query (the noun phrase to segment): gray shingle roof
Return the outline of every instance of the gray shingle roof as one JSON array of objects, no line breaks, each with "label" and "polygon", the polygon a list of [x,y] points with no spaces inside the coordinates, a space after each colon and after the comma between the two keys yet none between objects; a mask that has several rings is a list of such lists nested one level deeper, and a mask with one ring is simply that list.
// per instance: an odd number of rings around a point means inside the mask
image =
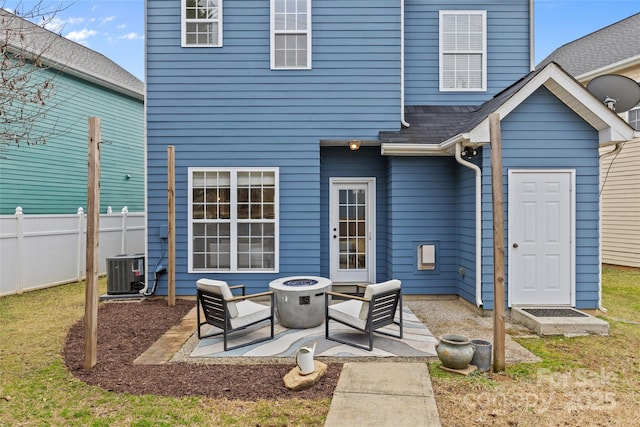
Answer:
[{"label": "gray shingle roof", "polygon": [[640,55],[640,12],[625,19],[564,45],[557,49],[540,63],[536,68],[541,68],[549,62],[556,62],[572,75],[577,76],[602,68],[626,59],[635,57]]},{"label": "gray shingle roof", "polygon": [[410,127],[401,129],[400,131],[384,131],[380,132],[380,139],[385,142],[435,144],[442,142],[457,134],[462,125],[468,120],[472,113],[478,109],[478,106],[407,106],[405,109],[405,119],[410,125]]},{"label": "gray shingle roof", "polygon": [[[45,65],[94,83],[140,99],[144,99],[144,83],[114,62],[103,55],[19,17],[3,9],[0,9],[0,43],[4,44],[8,37],[9,46],[14,50],[20,50],[33,55],[42,55],[42,61]],[[18,33],[24,36],[18,38]]]},{"label": "gray shingle roof", "polygon": [[528,82],[542,70],[540,69],[528,74],[512,85],[496,95],[490,100],[478,106],[405,106],[405,118],[410,127],[395,131],[383,131],[378,134],[382,142],[387,143],[439,144],[457,135],[469,132],[495,111],[523,87]]}]

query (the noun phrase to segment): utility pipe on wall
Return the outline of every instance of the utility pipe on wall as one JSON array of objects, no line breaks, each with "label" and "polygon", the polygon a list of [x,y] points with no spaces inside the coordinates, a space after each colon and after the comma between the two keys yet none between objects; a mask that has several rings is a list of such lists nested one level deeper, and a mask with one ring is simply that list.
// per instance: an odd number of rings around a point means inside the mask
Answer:
[{"label": "utility pipe on wall", "polygon": [[477,307],[481,307],[483,305],[482,298],[482,259],[481,255],[482,249],[481,247],[482,241],[481,229],[482,225],[481,186],[481,170],[479,166],[463,159],[461,155],[462,147],[462,143],[458,142],[455,146],[455,157],[458,163],[473,170],[475,173],[475,205],[476,211],[475,215],[476,253],[476,285],[475,294]]},{"label": "utility pipe on wall", "polygon": [[405,4],[404,0],[401,0],[401,12],[400,33],[401,53],[400,63],[401,67],[400,86],[401,98],[400,102],[401,106],[401,125],[406,128],[410,127],[410,125],[405,119],[405,32],[404,28],[405,24]]},{"label": "utility pipe on wall", "polygon": [[529,3],[529,49],[530,53],[529,57],[530,65],[530,71],[535,71],[535,19],[534,0],[530,0]]}]

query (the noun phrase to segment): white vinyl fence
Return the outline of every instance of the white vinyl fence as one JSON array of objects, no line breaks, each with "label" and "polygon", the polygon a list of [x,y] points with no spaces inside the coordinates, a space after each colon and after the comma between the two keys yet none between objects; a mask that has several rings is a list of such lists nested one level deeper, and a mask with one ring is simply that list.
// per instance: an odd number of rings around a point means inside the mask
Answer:
[{"label": "white vinyl fence", "polygon": [[[42,215],[25,215],[19,206],[14,215],[0,215],[0,296],[81,280],[85,277],[86,255],[86,215],[81,207],[76,214]],[[110,207],[107,214],[100,214],[99,263],[99,274],[106,274],[106,259],[115,255],[122,254],[145,253],[145,212],[130,213],[125,206],[120,213],[111,213]]]}]

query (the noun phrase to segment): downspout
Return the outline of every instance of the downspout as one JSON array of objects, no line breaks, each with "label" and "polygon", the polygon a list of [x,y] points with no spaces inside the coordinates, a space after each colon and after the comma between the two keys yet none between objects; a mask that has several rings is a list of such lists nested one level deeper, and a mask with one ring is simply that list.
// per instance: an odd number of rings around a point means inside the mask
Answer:
[{"label": "downspout", "polygon": [[408,128],[410,125],[405,119],[405,29],[404,31],[405,23],[405,4],[404,0],[401,0],[401,21],[400,23],[401,27],[400,38],[401,48],[400,55],[401,77],[400,85],[401,97],[400,101],[401,107],[401,119],[400,119],[402,127]]},{"label": "downspout", "polygon": [[458,163],[475,171],[475,194],[476,198],[475,203],[476,212],[475,216],[476,252],[476,285],[475,294],[477,307],[482,307],[482,265],[481,248],[482,240],[481,229],[482,225],[481,186],[481,170],[479,166],[475,164],[462,159],[461,155],[462,147],[462,143],[458,142],[455,146],[455,158]]},{"label": "downspout", "polygon": [[535,71],[535,20],[534,15],[535,17],[534,6],[534,0],[529,0],[529,18],[530,22],[529,33],[530,55],[530,71]]},{"label": "downspout", "polygon": [[[602,304],[602,215],[599,215],[599,252],[600,264],[599,272],[600,278],[599,283],[600,283],[598,291],[598,310],[604,313],[608,311]],[[622,143],[616,143],[613,150],[604,153],[599,156],[600,161],[605,158],[613,155],[617,155],[622,149],[624,144]],[[601,202],[599,197],[600,210],[601,208]]]}]

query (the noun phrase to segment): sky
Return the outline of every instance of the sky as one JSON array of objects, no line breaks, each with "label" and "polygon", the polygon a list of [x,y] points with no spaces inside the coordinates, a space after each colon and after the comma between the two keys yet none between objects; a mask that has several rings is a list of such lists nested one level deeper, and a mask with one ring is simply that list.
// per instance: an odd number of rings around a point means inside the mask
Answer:
[{"label": "sky", "polygon": [[[41,1],[43,8],[48,8],[52,11],[58,11],[48,28],[66,37],[106,56],[140,79],[144,81],[144,0],[0,0],[0,5],[4,4],[5,8],[14,9],[20,2],[27,9]],[[538,63],[560,46],[619,21],[640,11],[640,0],[535,0],[534,10],[535,40],[535,62]]]}]

